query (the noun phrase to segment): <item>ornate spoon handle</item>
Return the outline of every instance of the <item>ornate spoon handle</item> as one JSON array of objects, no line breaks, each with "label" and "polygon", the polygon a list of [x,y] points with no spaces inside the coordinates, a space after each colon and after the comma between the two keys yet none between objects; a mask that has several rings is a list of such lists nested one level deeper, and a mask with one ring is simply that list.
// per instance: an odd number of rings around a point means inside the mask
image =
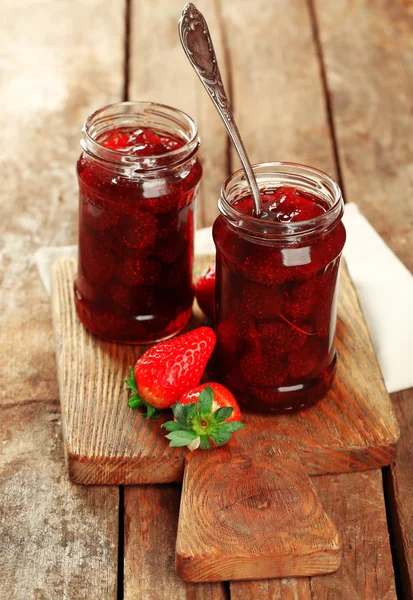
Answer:
[{"label": "ornate spoon handle", "polygon": [[179,24],[179,35],[184,50],[189,60],[222,118],[231,139],[238,153],[253,195],[255,211],[255,216],[260,216],[263,211],[258,185],[233,115],[223,84],[209,30],[205,18],[191,2],[184,7]]}]

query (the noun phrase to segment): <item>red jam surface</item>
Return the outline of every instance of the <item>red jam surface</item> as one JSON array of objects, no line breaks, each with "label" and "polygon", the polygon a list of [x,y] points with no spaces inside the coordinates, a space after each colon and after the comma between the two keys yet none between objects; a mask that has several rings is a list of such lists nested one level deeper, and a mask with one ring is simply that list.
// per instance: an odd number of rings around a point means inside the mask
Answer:
[{"label": "red jam surface", "polygon": [[[135,343],[147,343],[167,338],[181,330],[189,320],[193,299],[192,277],[195,192],[203,171],[196,158],[182,166],[165,168],[160,176],[146,175],[136,178],[121,175],[110,168],[110,163],[93,160],[83,153],[77,164],[80,190],[79,221],[79,265],[75,288],[75,299],[78,316],[86,327],[98,336],[108,340]],[[137,129],[123,128],[107,131],[97,140],[101,145],[125,154],[147,157],[149,167],[153,157],[182,147],[182,141],[146,128]]]},{"label": "red jam surface", "polygon": [[[323,397],[331,385],[336,365],[334,338],[336,318],[337,282],[340,258],[345,239],[345,229],[340,222],[331,231],[292,245],[275,244],[265,245],[230,226],[223,216],[219,216],[214,225],[214,237],[217,248],[216,309],[219,368],[222,381],[249,410],[260,412],[280,412],[307,407]],[[293,188],[281,187],[262,193],[263,206],[270,222],[291,223],[315,218],[326,212],[326,206],[319,198]],[[237,209],[253,216],[253,202],[250,196],[237,201]]]}]

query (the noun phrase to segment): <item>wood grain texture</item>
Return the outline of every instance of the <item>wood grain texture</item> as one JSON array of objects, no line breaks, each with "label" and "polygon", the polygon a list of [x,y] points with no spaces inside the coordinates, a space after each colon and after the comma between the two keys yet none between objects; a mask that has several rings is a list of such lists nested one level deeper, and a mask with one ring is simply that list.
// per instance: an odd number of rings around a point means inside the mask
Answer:
[{"label": "wood grain texture", "polygon": [[341,566],[335,573],[319,577],[265,581],[237,582],[231,583],[231,600],[259,599],[266,600],[396,600],[396,594],[387,527],[380,470],[373,473],[358,473],[338,475],[329,475],[313,477],[312,482],[324,507],[335,523],[341,535],[343,546],[343,554]]},{"label": "wood grain texture", "polygon": [[118,490],[99,487],[92,489],[79,488],[68,481],[62,444],[50,301],[42,287],[32,254],[41,246],[70,244],[76,241],[77,215],[77,188],[75,170],[82,124],[86,116],[99,105],[120,99],[123,75],[123,1],[95,0],[85,3],[80,0],[32,0],[30,6],[23,0],[4,0],[1,5],[1,48],[0,69],[2,93],[0,163],[2,178],[0,193],[0,227],[1,249],[0,274],[0,342],[2,353],[0,372],[0,596],[4,600],[116,599],[118,527]]},{"label": "wood grain texture", "polygon": [[218,583],[192,584],[183,582],[175,573],[174,565],[176,536],[180,498],[180,488],[171,486],[154,486],[130,487],[125,488],[124,576],[124,600],[228,600],[224,584]]},{"label": "wood grain texture", "polygon": [[[231,2],[225,2],[224,10],[228,25],[235,114],[245,140],[246,146],[253,160],[291,160],[313,165],[337,177],[337,168],[331,139],[334,133],[330,128],[327,101],[323,89],[321,60],[326,51],[324,41],[328,38],[332,48],[338,37],[340,46],[328,72],[329,81],[345,92],[344,111],[351,104],[358,106],[357,114],[349,112],[343,127],[343,136],[354,134],[356,128],[364,125],[364,114],[370,112],[371,89],[366,92],[366,81],[380,80],[380,92],[376,98],[393,96],[398,93],[381,74],[389,68],[388,62],[361,67],[371,44],[371,32],[361,35],[358,31],[360,17],[351,10],[356,6],[370,17],[376,10],[411,11],[410,3],[399,0],[392,3],[381,0],[377,2],[329,0],[313,2],[323,9],[315,16],[325,20],[323,44],[319,46],[312,11],[313,0],[280,0],[272,3],[259,0],[255,2],[239,1],[235,12]],[[381,581],[378,590],[394,587],[390,552],[383,508],[383,495],[379,471],[366,474],[326,475],[313,478],[316,482],[324,480],[331,502],[326,507],[343,536],[345,549],[342,566],[336,574],[322,577],[313,591],[311,578],[231,583],[231,600],[259,599],[264,600],[302,600],[326,598],[330,600],[379,599],[381,595],[372,593],[374,577]],[[357,174],[349,174],[356,194],[347,198],[360,204],[370,202],[368,215],[378,216],[376,197],[363,172],[363,157],[371,161],[367,144],[361,150],[359,137],[355,134],[345,150],[349,161],[357,154],[358,165]],[[401,214],[400,221],[390,233],[398,247],[400,257],[402,246],[408,249],[406,230],[411,231],[411,209],[406,208],[405,198],[400,199],[403,206],[392,211],[392,220]],[[342,506],[352,494],[353,485],[359,490],[363,484],[369,489],[369,495],[361,493],[352,502],[351,526],[357,543],[346,545],[346,513],[342,510],[334,512],[334,506]],[[396,38],[392,46],[393,55],[403,51],[402,66],[397,67],[395,58],[391,67],[410,72],[413,63],[405,64],[407,35],[403,37],[400,51]],[[381,506],[379,526],[373,531],[366,523],[371,513],[377,516],[376,505]],[[390,224],[383,209],[382,219],[378,218],[373,223],[382,235]],[[401,131],[397,143],[408,151],[405,134]],[[395,100],[408,106],[411,94],[404,94]],[[392,30],[388,18],[383,17],[380,24],[381,29]],[[381,182],[381,172],[373,175],[376,192]],[[335,131],[339,155],[342,159],[340,132]],[[377,138],[381,137],[380,116],[373,135]],[[337,101],[333,106],[334,123],[340,106]],[[391,156],[384,168],[389,169],[395,162]],[[403,186],[387,195],[403,194]],[[405,77],[403,87],[411,86],[411,78]],[[402,116],[408,131],[413,125]],[[326,502],[322,490],[318,489],[321,502]],[[346,67],[349,53],[354,63]],[[372,555],[377,557],[377,563],[370,563]],[[353,45],[356,34],[359,44],[357,48]],[[336,583],[330,591],[330,583],[334,578]],[[370,550],[376,547],[379,551],[376,555]],[[370,557],[368,564],[364,559],[365,555]],[[381,189],[380,198],[386,197]],[[411,251],[408,260],[412,261]]]},{"label": "wood grain texture", "polygon": [[176,549],[176,566],[178,575],[186,581],[196,582],[301,576],[328,573],[337,570],[341,559],[341,545],[338,532],[321,505],[310,480],[298,458],[291,442],[277,439],[277,443],[257,442],[253,450],[247,451],[232,443],[207,453],[199,452],[187,455],[181,502]]},{"label": "wood grain texture", "polygon": [[413,434],[413,390],[409,389],[392,395],[394,410],[400,426],[401,432],[399,444],[397,461],[385,474],[384,480],[386,485],[388,506],[391,517],[391,522],[396,548],[396,555],[402,579],[402,585],[404,597],[413,599],[413,448],[412,444]]},{"label": "wood grain texture", "polygon": [[1,409],[0,428],[1,449],[0,456],[0,597],[4,600],[68,599],[73,600],[115,600],[117,580],[118,489],[105,487],[86,488],[73,485],[69,482],[64,464],[60,417],[57,406],[52,404],[34,403]]},{"label": "wood grain texture", "polygon": [[[77,319],[74,306],[72,285],[75,274],[75,259],[66,259],[55,263],[52,275],[53,287],[53,311],[57,351],[57,362],[68,465],[71,478],[78,483],[162,483],[182,480],[184,451],[168,447],[160,430],[164,418],[148,421],[137,411],[131,411],[127,406],[127,396],[123,382],[130,366],[144,349],[107,343],[89,334]],[[244,417],[249,426],[237,434],[237,439],[247,449],[253,446],[259,438],[274,441],[285,435],[295,442],[298,454],[308,473],[342,472],[376,468],[394,461],[398,429],[350,279],[344,269],[341,285],[338,332],[336,341],[340,358],[336,380],[327,398],[308,410],[294,415],[266,416],[249,414]],[[209,263],[210,259],[204,257],[201,264]]]},{"label": "wood grain texture", "polygon": [[[309,577],[302,577],[298,578],[288,578],[264,580],[230,582],[230,596],[231,600],[253,600],[257,599],[262,600],[315,600],[311,594],[310,581]],[[329,576],[326,574],[325,579],[327,580]]]},{"label": "wood grain texture", "polygon": [[380,470],[373,473],[356,473],[352,474],[316,477],[312,479],[320,499],[325,509],[335,522],[342,536],[343,546],[343,559],[341,568],[335,573],[327,577],[315,577],[310,580],[312,597],[318,600],[342,599],[349,600],[396,600],[396,593],[382,485],[382,476]]},{"label": "wood grain texture", "polygon": [[[1,161],[3,177],[1,212],[5,245],[3,257],[0,337],[3,350],[0,399],[4,406],[27,401],[54,401],[58,396],[49,305],[33,265],[32,251],[39,246],[72,243],[76,240],[76,185],[73,166],[78,154],[79,125],[90,111],[100,105],[120,99],[123,82],[123,1],[103,0],[89,2],[32,0],[28,19],[26,2],[11,0],[2,3],[2,92],[3,96]],[[277,0],[267,11],[281,10],[277,19],[260,24],[255,16],[254,31],[248,36],[244,30],[251,22],[247,12],[262,4],[236,0],[236,12],[244,10],[247,20],[238,19],[238,44],[243,46],[244,66],[254,57],[251,48],[267,47],[259,62],[267,67],[263,73],[247,69],[245,86],[238,71],[236,106],[240,111],[248,99],[250,86],[254,86],[254,111],[245,110],[244,121],[251,119],[250,130],[257,126],[256,147],[252,149],[250,133],[245,141],[255,160],[274,158],[302,160],[334,173],[322,96],[312,92],[320,87],[305,7],[295,0]],[[397,198],[389,222],[384,201],[378,213],[376,198],[383,198],[381,189],[368,194],[361,162],[354,181],[364,182],[350,199],[356,200],[406,264],[412,265],[409,203],[404,201],[404,174],[388,195]],[[33,594],[28,582],[20,598],[61,598],[53,569],[46,573],[38,556],[55,560],[54,538],[36,537],[37,511],[28,512],[23,503],[11,506],[11,523],[24,522],[24,527],[16,526],[19,544],[27,545],[27,559],[21,561],[33,582],[45,581]],[[380,74],[388,69],[411,72],[408,37],[399,33],[388,45],[395,58],[399,48],[400,56],[389,65],[388,57],[362,74],[369,83],[374,78],[386,103],[386,132],[399,118],[404,120],[391,144],[385,143],[388,157],[392,145],[407,152],[410,124],[400,106],[408,107],[410,93],[400,92]],[[378,481],[377,493],[354,498],[353,524],[358,524],[358,544],[344,555],[352,562],[347,577],[354,579],[358,563],[364,567],[357,574],[358,597],[372,600],[367,585],[363,596],[363,579],[391,574],[387,567],[380,572],[362,559],[372,544],[380,548],[378,565],[389,560],[389,549],[382,541],[383,527],[373,531],[369,525],[370,504],[378,503],[383,494]],[[104,507],[101,514],[97,501],[92,501],[94,490],[69,486],[62,472],[59,485],[53,469],[47,464],[47,479],[21,477],[18,498],[37,500],[41,484],[43,494],[53,484],[63,495],[54,510],[53,524],[57,530],[67,531],[67,507],[79,492],[85,493],[97,516],[94,530],[86,533],[88,542],[105,528],[106,494],[96,487],[97,498]],[[71,583],[69,599],[88,598],[96,589],[97,597],[106,598],[101,586],[90,587],[95,581],[88,571],[79,573],[78,553],[66,551],[63,561],[59,548],[56,553],[65,570],[64,580]],[[280,596],[274,590],[275,580],[245,590],[236,600],[308,599],[303,586],[309,579],[281,580]],[[346,20],[346,10],[361,2],[323,2],[324,11],[333,11],[329,37],[345,37],[351,47],[361,19]],[[216,157],[211,167],[203,171],[211,192],[202,196],[208,206],[198,224],[209,224],[216,207],[216,193],[222,180],[221,143],[207,150]],[[0,554],[7,559],[7,568],[1,562],[0,596],[16,598],[11,582],[15,582],[21,546],[12,545]],[[330,73],[348,87],[345,95],[360,103],[361,111],[370,110],[371,91],[358,93],[350,68],[344,82],[341,70],[349,53],[345,48]],[[401,0],[392,2],[365,2],[365,11],[388,11],[400,13],[399,27],[409,28],[410,4]],[[408,510],[409,464],[405,462],[405,476],[398,502],[405,515],[407,528],[412,521]],[[358,474],[344,476],[332,499],[346,498]],[[70,512],[79,546],[83,545],[83,510]],[[320,585],[317,597],[354,599],[352,587],[335,588],[335,595],[324,592]],[[165,102],[183,80],[161,89],[164,72],[157,78],[156,99],[163,93]],[[42,434],[39,447],[29,446],[33,456],[43,455],[50,442],[50,435]],[[379,37],[388,38],[394,25],[384,12]],[[347,161],[356,153],[362,140],[355,134],[353,147],[347,145]],[[151,61],[143,44],[139,55],[133,54],[132,61]],[[34,416],[18,450],[33,437]],[[413,403],[411,392],[403,393],[405,415]],[[402,425],[402,439],[408,447],[410,429]],[[364,121],[356,116],[344,124],[349,128]],[[157,12],[167,11],[169,2],[156,2]],[[399,166],[392,154],[382,168]],[[383,127],[379,116],[374,124],[377,136]],[[145,28],[132,15],[131,38],[135,26]],[[146,79],[139,79],[136,100],[143,89]],[[362,41],[367,46],[375,36],[367,32]],[[141,528],[144,540],[151,535],[150,526]],[[29,418],[42,407],[27,406]],[[138,35],[155,37],[149,27]],[[357,54],[358,63],[366,56],[364,47]],[[408,87],[412,81],[407,75],[400,85]],[[388,111],[388,93],[396,109]],[[208,130],[208,123],[200,130],[204,141]],[[320,579],[327,590],[331,576]],[[238,586],[253,585],[240,583],[232,585],[232,598]],[[18,462],[13,462],[13,477],[17,477]],[[135,15],[144,3],[136,1]],[[375,176],[379,183],[383,176],[381,169]],[[345,25],[345,32],[339,36],[339,25]],[[211,9],[202,7],[209,20]],[[103,558],[100,576],[105,580]],[[343,99],[342,107],[345,111],[349,99]],[[370,161],[368,145],[363,155]],[[358,506],[364,518],[357,520]],[[168,594],[168,581],[161,593]],[[403,174],[409,169],[403,159]],[[335,17],[340,6],[345,12]],[[302,39],[308,52],[302,53]],[[152,52],[160,52],[161,42]],[[216,49],[221,56],[213,29]],[[235,5],[228,1],[228,12]],[[0,424],[6,421],[1,411]],[[270,85],[276,78],[280,85]],[[335,481],[336,476],[322,476]],[[85,566],[93,560],[88,555]],[[305,94],[302,82],[306,77]],[[75,585],[81,588],[76,596]]]},{"label": "wood grain texture", "polygon": [[40,247],[75,243],[77,228],[77,188],[75,166],[80,150],[81,127],[88,114],[100,106],[121,99],[123,68],[124,1],[102,0],[63,0],[56,2],[33,0],[30,4],[30,18],[25,0],[3,0],[1,8],[1,69],[2,95],[0,165],[3,179],[0,191],[0,232],[2,243],[0,314],[0,342],[3,352],[0,368],[0,404],[7,405],[26,401],[53,400],[59,397],[54,365],[53,334],[49,301],[42,287],[34,262],[33,253]]},{"label": "wood grain texture", "polygon": [[[326,0],[315,0],[314,6],[319,25],[319,35],[322,48],[343,177],[347,199],[355,202],[386,242],[413,273],[413,214],[411,165],[413,160],[413,149],[410,142],[413,132],[412,110],[413,78],[413,47],[411,41],[413,22],[412,3],[399,0],[390,3],[383,0],[367,3],[362,0],[342,0],[333,3]],[[406,598],[413,597],[413,457],[411,449],[411,440],[413,428],[413,389],[391,395],[401,429],[397,463],[385,475],[385,484],[391,517],[391,525],[396,546],[396,555],[402,577],[402,592]]]},{"label": "wood grain texture", "polygon": [[[133,411],[127,407],[128,394],[123,383],[129,372],[129,366],[134,364],[142,350],[136,347],[107,343],[88,333],[79,322],[75,312],[73,296],[73,284],[75,272],[75,260],[65,260],[56,262],[53,271],[53,312],[57,351],[57,360],[66,454],[70,476],[73,481],[84,484],[103,482],[108,483],[162,483],[181,479],[183,471],[183,452],[170,449],[160,428],[166,417],[147,421],[139,411]],[[70,337],[75,344],[69,343]]]},{"label": "wood grain texture", "polygon": [[[243,0],[238,2],[236,12],[230,2],[221,4],[228,31],[227,36],[232,68],[231,73],[235,114],[252,160],[292,160],[313,165],[337,176],[326,108],[316,40],[313,35],[311,14],[307,0],[282,0],[271,3],[261,0],[252,3]],[[302,439],[303,452],[298,448],[299,455],[311,473],[341,471],[343,463],[348,464],[348,470],[358,470],[369,465],[380,466],[383,456],[395,455],[393,443],[373,443],[376,449],[357,464],[361,453],[352,449],[370,445],[366,437],[381,428],[381,419],[374,410],[360,411],[359,400],[350,393],[345,402],[338,399],[350,389],[361,396],[374,394],[382,408],[388,407],[388,400],[354,292],[348,284],[348,277],[342,274],[337,343],[340,358],[338,375],[327,401],[312,410],[293,419],[286,417],[276,418],[282,432],[296,440]],[[371,429],[362,426],[346,451],[341,441],[355,422],[359,425],[362,421],[373,424]],[[324,449],[319,453],[319,445],[335,447],[336,453],[331,451],[324,466]],[[397,439],[397,426],[392,419],[390,438]],[[338,414],[330,404],[332,397],[340,406]],[[353,362],[357,362],[357,374],[352,382]],[[330,6],[327,2],[324,10],[328,12]],[[360,360],[354,360],[355,350]],[[315,429],[321,434],[314,437]],[[363,350],[359,355],[356,346]],[[336,29],[332,23],[330,32]]]},{"label": "wood grain texture", "polygon": [[314,0],[315,13],[319,24],[319,33],[323,54],[345,192],[348,201],[357,202],[363,212],[378,232],[413,273],[413,204],[411,200],[413,193],[412,165],[413,159],[413,148],[410,142],[413,135],[412,102],[413,90],[413,46],[411,42],[413,23],[413,3],[403,0],[366,2],[365,0]]},{"label": "wood grain texture", "polygon": [[[153,0],[149,1],[132,0],[131,15],[131,42],[129,100],[149,100],[167,104],[185,111],[196,121],[201,139],[200,156],[204,171],[200,186],[197,206],[198,218],[198,227],[211,225],[218,213],[217,202],[221,186],[228,175],[227,166],[227,136],[225,128],[213,105],[189,63],[182,49],[178,34],[178,22],[185,4],[182,0]],[[222,36],[220,14],[216,3],[205,0],[198,0],[196,5],[206,16],[213,38],[214,46],[220,61],[221,73],[225,83],[227,77],[227,68]]]},{"label": "wood grain texture", "polygon": [[[313,37],[307,0],[278,0],[272,3],[265,0],[238,0],[234,3],[221,0],[222,12],[231,66],[232,95],[234,112],[252,163],[279,160],[309,164],[336,176],[331,136],[325,105],[316,48]],[[240,165],[235,152],[232,148],[233,164]]]}]

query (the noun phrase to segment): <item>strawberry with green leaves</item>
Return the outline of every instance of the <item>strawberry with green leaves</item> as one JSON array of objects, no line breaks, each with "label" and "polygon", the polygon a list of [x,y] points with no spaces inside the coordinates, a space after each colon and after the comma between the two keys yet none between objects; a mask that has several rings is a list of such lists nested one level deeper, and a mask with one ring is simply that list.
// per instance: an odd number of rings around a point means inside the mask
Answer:
[{"label": "strawberry with green leaves", "polygon": [[170,433],[166,436],[170,441],[170,446],[177,447],[186,446],[192,451],[198,448],[209,449],[214,446],[222,446],[231,439],[232,434],[245,426],[241,421],[241,413],[237,401],[228,389],[217,383],[207,383],[197,387],[183,395],[178,402],[172,406],[175,421],[169,421],[161,425]]},{"label": "strawberry with green leaves", "polygon": [[129,407],[134,409],[144,405],[147,410],[147,418],[153,417],[157,409],[168,409],[181,398],[181,396],[199,384],[203,372],[215,346],[216,338],[214,331],[208,327],[201,327],[192,331],[157,344],[144,353],[130,371],[130,378],[126,380],[127,388],[134,392],[128,403]]}]

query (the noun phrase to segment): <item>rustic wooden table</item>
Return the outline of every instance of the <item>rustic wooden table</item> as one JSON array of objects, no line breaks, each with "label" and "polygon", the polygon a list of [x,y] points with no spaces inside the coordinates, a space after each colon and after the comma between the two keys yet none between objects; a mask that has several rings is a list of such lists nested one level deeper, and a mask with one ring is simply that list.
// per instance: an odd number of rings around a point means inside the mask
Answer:
[{"label": "rustic wooden table", "polygon": [[[187,62],[179,44],[176,25],[184,0],[31,0],[4,0],[2,4],[2,35],[1,188],[2,240],[1,362],[0,593],[2,600],[53,599],[204,600],[349,599],[384,600],[413,597],[413,451],[410,440],[413,429],[413,390],[392,395],[401,430],[398,464],[382,471],[313,477],[322,502],[344,536],[343,565],[336,574],[323,577],[219,584],[186,585],[174,573],[174,545],[180,493],[179,486],[124,487],[77,487],[68,481],[64,464],[50,306],[34,265],[33,252],[40,246],[76,243],[77,187],[74,165],[79,153],[80,126],[87,115],[101,105],[126,99],[150,99],[181,107],[194,117],[200,127],[204,173],[198,211],[198,227],[213,223],[220,184],[238,164],[215,110]],[[253,161],[287,160],[312,164],[339,178],[347,201],[357,202],[365,215],[409,269],[413,270],[412,136],[413,132],[413,6],[407,0],[215,0],[196,2],[208,18],[236,117]]]}]

